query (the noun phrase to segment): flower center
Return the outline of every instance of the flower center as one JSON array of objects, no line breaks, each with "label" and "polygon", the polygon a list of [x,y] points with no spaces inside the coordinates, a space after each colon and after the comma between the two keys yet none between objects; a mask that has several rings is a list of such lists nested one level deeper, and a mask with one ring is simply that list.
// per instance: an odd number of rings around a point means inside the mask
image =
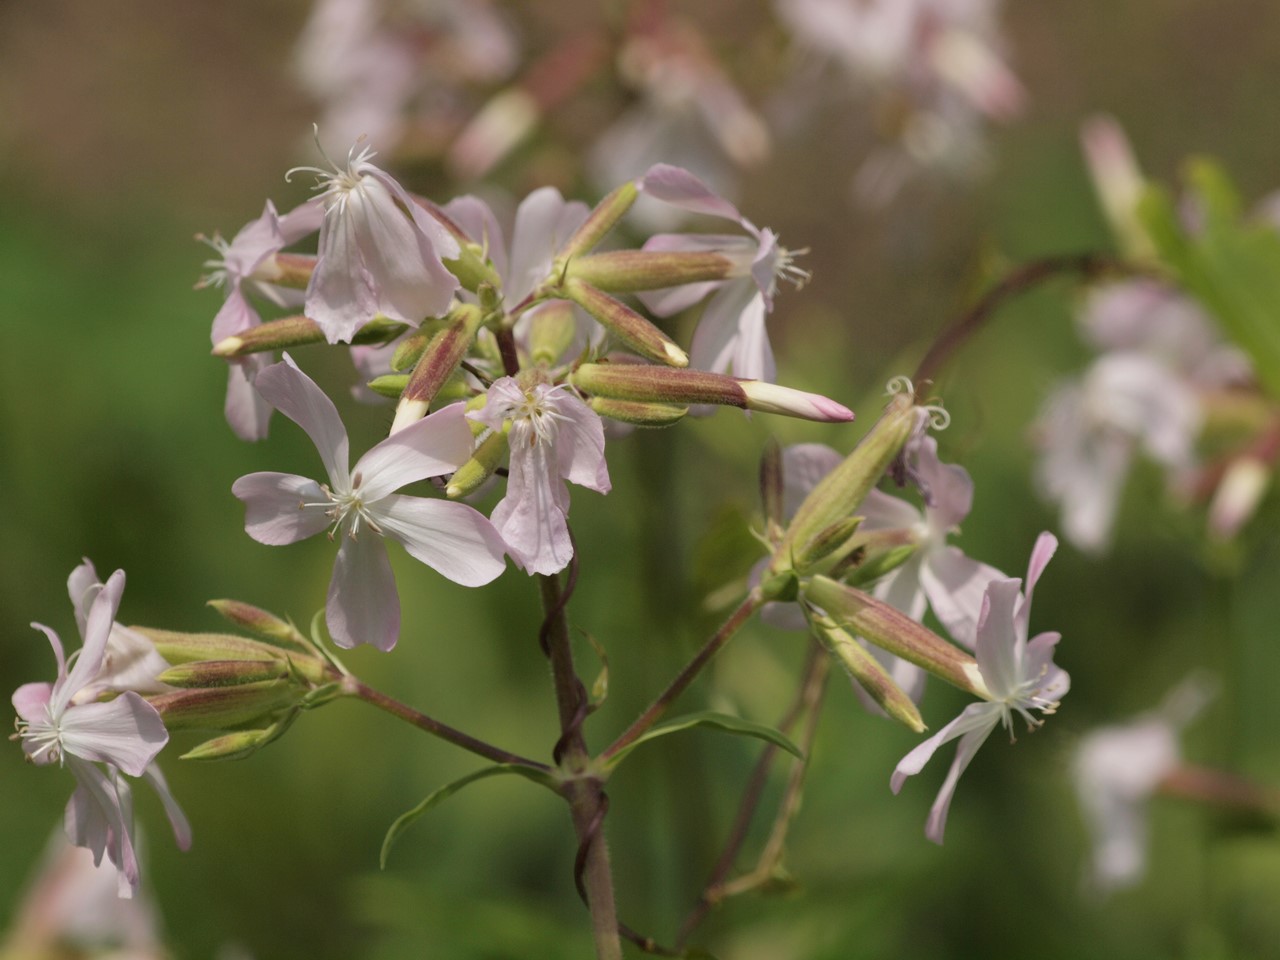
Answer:
[{"label": "flower center", "polygon": [[296,172],[310,172],[316,175],[315,189],[325,198],[326,213],[336,209],[341,216],[351,192],[361,190],[365,179],[364,167],[376,153],[369,144],[362,147],[359,139],[349,150],[345,168],[340,167],[328,156],[320,145],[317,136],[317,147],[329,168],[302,166],[291,168],[286,174],[286,181]]},{"label": "flower center", "polygon": [[367,526],[379,535],[384,534],[362,497],[360,491],[362,476],[358,472],[352,479],[352,487],[348,490],[333,491],[328,485],[320,484],[327,500],[309,503],[300,501],[299,509],[314,508],[321,508],[333,521],[328,533],[330,541],[345,527],[347,535],[352,539],[357,539],[362,526]]},{"label": "flower center", "polygon": [[558,422],[567,418],[558,409],[561,397],[569,388],[564,384],[554,387],[540,389],[536,387],[525,390],[520,399],[509,401],[503,411],[503,418],[512,420],[512,430],[517,433],[515,440],[519,443],[527,442],[530,447],[553,443],[558,429]]},{"label": "flower center", "polygon": [[49,763],[61,763],[63,754],[62,737],[59,720],[53,716],[50,706],[46,703],[44,707],[47,719],[30,722],[18,719],[14,722],[17,733],[9,739],[20,739],[37,746],[35,750],[27,753],[28,762],[36,762],[46,758]]}]

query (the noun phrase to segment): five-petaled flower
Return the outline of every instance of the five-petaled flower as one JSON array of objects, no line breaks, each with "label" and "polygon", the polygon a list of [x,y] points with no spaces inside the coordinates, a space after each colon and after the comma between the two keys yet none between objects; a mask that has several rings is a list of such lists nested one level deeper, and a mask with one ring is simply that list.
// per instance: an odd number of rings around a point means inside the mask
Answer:
[{"label": "five-petaled flower", "polygon": [[941,745],[959,737],[957,754],[928,816],[925,836],[937,843],[942,843],[948,811],[959,777],[992,731],[1001,724],[1013,733],[1014,714],[1020,715],[1032,730],[1044,723],[1030,711],[1052,714],[1069,688],[1069,674],[1052,664],[1052,654],[1061,634],[1049,631],[1027,640],[1032,590],[1058,545],[1050,533],[1041,533],[1030,558],[1025,597],[1020,593],[1021,581],[1015,578],[994,580],[987,587],[976,632],[977,685],[987,690],[988,700],[968,705],[959,716],[902,758],[891,778],[891,787],[896,794],[909,776],[918,774]]},{"label": "five-petaled flower", "polygon": [[739,277],[691,284],[639,294],[648,308],[660,316],[671,316],[713,293],[696,328],[690,348],[691,367],[751,379],[773,381],[777,371],[765,324],[780,276],[800,286],[809,276],[793,264],[794,253],[782,247],[772,230],[759,228],[687,170],[661,163],[651,168],[639,182],[644,194],[688,212],[730,220],[742,227],[749,236],[664,234],[652,236],[643,246],[648,251],[719,252],[740,262]]},{"label": "five-petaled flower", "polygon": [[466,504],[395,494],[405,484],[450,473],[471,457],[472,437],[461,404],[450,405],[398,431],[369,450],[350,469],[348,435],[330,398],[288,357],[267,369],[258,376],[257,389],[273,406],[304,429],[316,445],[328,474],[329,484],[290,474],[262,471],[239,478],[232,492],[246,504],[246,532],[259,542],[271,545],[290,544],[330,528],[330,538],[342,534],[326,605],[326,622],[336,643],[345,647],[367,642],[386,652],[398,639],[400,618],[398,597],[388,555],[372,534],[397,540],[414,557],[460,585],[477,586],[493,581],[504,570],[504,544],[488,520]]},{"label": "five-petaled flower", "polygon": [[606,494],[611,488],[604,452],[603,422],[567,385],[553,386],[540,382],[523,389],[514,378],[503,377],[490,386],[486,407],[470,416],[498,431],[509,421],[510,468],[506,495],[493,510],[492,519],[515,559],[530,573],[550,574],[563,570],[573,556],[573,547],[567,523],[569,496],[566,480]]},{"label": "five-petaled flower", "polygon": [[[93,591],[83,618],[81,650],[67,659],[58,635],[45,625],[32,624],[49,638],[57,663],[58,675],[54,683],[27,683],[14,692],[11,700],[18,714],[17,737],[32,764],[68,766],[78,783],[66,809],[65,825],[69,840],[92,851],[95,864],[100,866],[104,853],[118,871],[118,896],[133,897],[141,882],[134,843],[131,789],[121,775],[146,778],[160,794],[182,849],[190,845],[190,830],[153,761],[169,739],[159,712],[136,692],[126,691],[108,702],[84,701],[79,697],[100,683],[109,641],[125,582],[124,572],[119,570]],[[77,568],[69,584],[73,588],[83,581],[83,568]]]}]

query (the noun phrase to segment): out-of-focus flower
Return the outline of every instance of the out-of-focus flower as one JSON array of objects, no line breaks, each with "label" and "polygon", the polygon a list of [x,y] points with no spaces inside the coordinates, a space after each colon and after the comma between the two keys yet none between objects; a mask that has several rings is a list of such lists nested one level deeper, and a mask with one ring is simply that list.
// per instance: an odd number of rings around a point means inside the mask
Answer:
[{"label": "out-of-focus flower", "polygon": [[461,404],[451,405],[398,431],[368,451],[350,469],[348,436],[332,402],[287,356],[258,375],[257,387],[267,401],[308,432],[321,456],[330,482],[326,485],[291,474],[260,472],[240,477],[231,490],[246,506],[246,533],[269,546],[294,543],[330,528],[330,536],[343,535],[326,602],[326,622],[336,643],[345,647],[367,642],[384,651],[392,649],[398,637],[400,619],[398,595],[386,550],[370,534],[397,540],[414,557],[455,582],[474,587],[494,580],[504,569],[504,543],[487,519],[467,505],[393,493],[407,483],[451,472],[471,457],[472,439]]},{"label": "out-of-focus flower", "polygon": [[604,453],[604,433],[601,418],[576,396],[568,385],[552,386],[541,382],[523,389],[514,378],[503,377],[490,387],[485,408],[469,415],[498,432],[509,424],[510,469],[506,495],[493,510],[492,519],[514,558],[530,573],[553,574],[567,566],[574,553],[567,523],[570,498],[566,480],[605,494],[611,489]]},{"label": "out-of-focus flower", "polygon": [[644,250],[663,251],[719,252],[741,263],[741,274],[733,279],[690,284],[641,294],[641,298],[653,313],[667,317],[711,294],[691,343],[690,364],[696,368],[757,380],[774,381],[777,372],[765,324],[780,277],[800,285],[809,275],[794,265],[794,253],[779,245],[777,235],[767,228],[760,229],[690,172],[667,164],[657,164],[639,181],[643,194],[691,213],[731,220],[743,228],[749,236],[659,234],[647,240]]},{"label": "out-of-focus flower", "polygon": [[1180,763],[1179,738],[1184,727],[1199,714],[1212,695],[1212,686],[1204,677],[1192,676],[1171,691],[1157,710],[1136,717],[1128,723],[1098,728],[1081,740],[1074,759],[1073,770],[1077,793],[1093,842],[1091,869],[1092,885],[1103,894],[1136,884],[1145,872],[1147,840],[1146,803],[1164,778],[1174,771]]},{"label": "out-of-focus flower", "polygon": [[[704,41],[691,25],[667,20],[630,38],[620,51],[619,75],[641,95],[638,103],[598,137],[588,163],[596,183],[603,189],[637,176],[656,163],[674,163],[691,170],[714,185],[720,193],[735,194],[739,169],[754,167],[768,157],[772,146],[767,126],[716,63]],[[669,229],[677,220],[659,207],[637,211],[650,228]]]},{"label": "out-of-focus flower", "polygon": [[441,261],[458,258],[460,250],[455,239],[389,175],[370,162],[374,151],[357,143],[350,149],[345,169],[300,167],[289,172],[316,172],[326,211],[320,230],[318,259],[305,294],[306,314],[321,327],[330,343],[350,342],[359,328],[377,315],[416,326],[425,318],[445,314],[459,283]]},{"label": "out-of-focus flower", "polygon": [[517,63],[517,49],[512,31],[486,0],[318,0],[299,38],[295,55],[296,73],[302,88],[324,107],[322,126],[341,143],[364,136],[388,146],[424,137],[428,144],[460,125],[467,108],[461,97],[469,84],[491,84],[509,75]]},{"label": "out-of-focus flower", "polygon": [[0,943],[0,958],[63,957],[66,950],[75,950],[74,956],[100,955],[95,951],[108,951],[113,960],[164,960],[168,954],[159,938],[156,908],[144,889],[138,896],[124,900],[117,896],[117,880],[110,872],[96,867],[91,851],[70,844],[61,829],[50,838],[39,865],[24,893],[5,938]]},{"label": "out-of-focus flower", "polygon": [[[220,256],[203,264],[209,271],[197,286],[225,287],[226,298],[213,323],[211,337],[213,345],[262,323],[261,318],[246,296],[250,291],[278,306],[296,306],[302,304],[302,292],[278,287],[273,281],[280,278],[274,255],[320,227],[324,212],[319,201],[308,201],[283,216],[279,215],[269,199],[261,216],[245,225],[229,243],[217,234],[205,240]],[[237,436],[247,441],[260,440],[267,435],[270,408],[252,389],[253,377],[271,361],[267,354],[254,354],[244,357],[228,358],[229,378],[225,406],[225,416]]]},{"label": "out-of-focus flower", "polygon": [[[180,847],[190,845],[189,830],[153,760],[169,739],[158,711],[130,689],[108,702],[79,702],[77,696],[99,682],[125,581],[124,571],[117,571],[91,596],[76,599],[77,610],[85,609],[82,631],[83,645],[70,668],[57,633],[41,624],[32,624],[49,638],[59,670],[56,682],[23,684],[11,697],[19,718],[17,735],[29,760],[38,765],[57,763],[70,768],[78,783],[66,810],[66,830],[72,843],[90,849],[97,866],[105,853],[118,872],[117,893],[124,898],[136,894],[140,880],[134,844],[131,790],[121,774],[146,778],[159,793],[171,818]],[[71,583],[82,585],[86,574],[78,568]]]},{"label": "out-of-focus flower", "polygon": [[1051,534],[1041,533],[1031,554],[1024,597],[1019,579],[995,580],[988,584],[976,633],[976,656],[980,682],[989,693],[988,701],[971,704],[955,719],[906,755],[896,768],[890,782],[895,795],[908,777],[919,773],[940,746],[959,737],[956,756],[929,814],[925,835],[935,843],[942,843],[948,811],[959,778],[989,734],[1001,724],[1013,735],[1014,713],[1022,716],[1031,730],[1039,727],[1044,721],[1032,716],[1032,710],[1051,715],[1069,688],[1069,675],[1052,663],[1053,652],[1061,634],[1046,631],[1028,640],[1030,608],[1034,587],[1058,543]]}]

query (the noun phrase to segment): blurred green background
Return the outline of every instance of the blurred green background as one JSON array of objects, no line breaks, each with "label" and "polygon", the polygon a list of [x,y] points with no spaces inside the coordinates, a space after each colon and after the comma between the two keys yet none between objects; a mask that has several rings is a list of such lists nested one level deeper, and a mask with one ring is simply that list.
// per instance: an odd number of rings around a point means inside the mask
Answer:
[{"label": "blurred green background", "polygon": [[[313,161],[305,143],[315,112],[285,73],[305,2],[0,4],[0,491],[0,677],[8,688],[53,674],[36,619],[74,638],[64,579],[81,557],[129,573],[121,620],[178,629],[217,629],[207,598],[242,598],[306,623],[323,602],[333,551],[323,539],[274,550],[249,540],[230,483],[253,469],[316,470],[309,440],[279,416],[260,446],[237,442],[220,416],[226,371],[206,354],[218,293],[191,291],[206,250],[189,239],[197,232],[232,234],[272,196],[282,209],[305,197],[307,183],[283,183],[284,169]],[[917,185],[880,213],[844,204],[856,149],[822,121],[750,177],[741,207],[809,254],[814,280],[800,295],[784,289],[772,322],[783,381],[830,394],[860,411],[858,426],[834,428],[728,414],[610,443],[611,496],[574,492],[574,521],[584,569],[571,620],[608,649],[612,695],[587,728],[597,747],[623,728],[715,625],[700,599],[755,560],[745,523],[756,521],[755,463],[767,435],[849,448],[874,415],[885,379],[910,369],[933,332],[968,303],[984,262],[1109,247],[1075,140],[1081,119],[1106,110],[1124,123],[1149,174],[1168,179],[1191,153],[1219,156],[1251,198],[1280,185],[1276,92],[1280,87],[1280,6],[1261,0],[1056,0],[1010,4],[1005,17],[1014,66],[1032,96],[1027,116],[992,134],[991,168],[969,185]],[[1217,672],[1224,692],[1189,735],[1186,756],[1280,785],[1275,507],[1268,505],[1236,548],[1205,552],[1200,518],[1177,513],[1152,468],[1130,482],[1113,550],[1097,561],[1064,546],[1037,592],[1034,628],[1059,630],[1073,689],[1059,716],[1012,748],[995,736],[963,778],[942,849],[921,834],[945,760],[890,797],[889,772],[915,740],[904,730],[863,714],[840,677],[832,687],[787,863],[799,887],[784,897],[744,896],[713,913],[700,938],[723,958],[982,957],[1265,958],[1280,944],[1280,850],[1273,835],[1229,835],[1210,813],[1171,801],[1155,805],[1148,881],[1101,903],[1081,895],[1087,844],[1066,773],[1073,744],[1088,729],[1150,707],[1194,665]],[[395,815],[480,762],[350,702],[307,715],[283,741],[244,762],[199,767],[168,758],[163,766],[196,829],[193,850],[176,852],[153,797],[139,790],[148,872],[176,958],[206,958],[233,944],[259,958],[588,957],[588,921],[572,890],[573,833],[563,806],[521,781],[488,780],[444,804],[404,838],[383,874],[376,869],[380,837]],[[546,757],[557,733],[550,684],[536,641],[536,587],[516,570],[481,592],[460,590],[394,551],[406,623],[394,654],[358,649],[347,660],[360,677],[441,719],[521,753]],[[954,417],[941,451],[972,471],[978,495],[961,543],[967,553],[1019,575],[1036,533],[1056,520],[1031,489],[1027,428],[1052,384],[1085,362],[1065,285],[1019,300],[963,352],[938,387]],[[668,940],[711,867],[757,747],[697,732],[640,754],[611,783],[610,835],[624,920]],[[71,791],[71,778],[25,767],[15,744],[0,753],[0,917],[7,915]],[[799,638],[753,624],[683,705],[714,704],[771,723],[785,706],[803,650]],[[725,54],[761,11],[721,0],[684,6]],[[387,408],[343,407],[356,450],[370,445],[390,420]],[[301,359],[336,396],[351,375],[343,357],[308,353]],[[963,697],[934,683],[922,708],[934,729],[961,708]],[[535,47],[572,9],[539,13],[526,43]],[[518,196],[532,186],[516,160],[494,178]],[[443,201],[452,188],[428,168],[417,185]],[[559,134],[579,137],[569,104]],[[590,677],[594,655],[581,643],[580,668]],[[561,188],[595,199],[567,173]]]}]

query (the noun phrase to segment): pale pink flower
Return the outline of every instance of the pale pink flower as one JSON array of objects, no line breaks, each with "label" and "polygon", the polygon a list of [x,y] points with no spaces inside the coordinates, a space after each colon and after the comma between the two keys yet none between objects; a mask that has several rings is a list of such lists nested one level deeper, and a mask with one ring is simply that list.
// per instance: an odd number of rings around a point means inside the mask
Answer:
[{"label": "pale pink flower", "polygon": [[664,163],[652,167],[639,182],[643,194],[691,213],[731,220],[741,226],[748,236],[660,234],[650,238],[643,247],[650,251],[717,251],[740,264],[740,274],[732,279],[689,284],[640,294],[647,307],[660,316],[670,316],[711,295],[693,337],[690,352],[691,367],[748,379],[774,381],[777,369],[764,322],[771,311],[779,277],[800,285],[809,276],[793,264],[794,253],[781,246],[772,230],[757,228],[732,204],[715,194],[708,186],[688,171]]},{"label": "pale pink flower", "polygon": [[70,768],[78,783],[66,809],[66,831],[72,843],[91,849],[96,866],[105,854],[118,871],[118,895],[129,898],[139,889],[139,871],[134,845],[131,792],[121,774],[146,778],[162,797],[181,848],[190,844],[189,830],[153,760],[169,739],[158,711],[135,692],[128,690],[109,702],[78,702],[78,695],[99,681],[125,580],[123,571],[116,571],[93,597],[84,618],[83,647],[69,664],[56,632],[40,624],[32,624],[50,639],[59,673],[54,683],[28,683],[16,690],[11,700],[19,716],[18,735],[28,759],[39,766],[55,763]]},{"label": "pale pink flower", "polygon": [[472,438],[460,403],[446,407],[398,431],[368,451],[350,469],[348,437],[334,404],[288,356],[259,375],[257,387],[267,401],[308,432],[325,464],[328,485],[291,474],[260,472],[240,477],[231,490],[246,506],[246,533],[268,546],[294,543],[330,528],[330,537],[342,535],[326,605],[326,622],[336,643],[347,648],[365,642],[390,651],[398,638],[400,619],[398,596],[387,552],[372,534],[396,540],[415,558],[462,586],[477,586],[494,580],[504,569],[502,540],[487,519],[465,504],[394,494],[407,483],[451,473],[472,455]]},{"label": "pale pink flower", "polygon": [[570,498],[566,480],[604,494],[611,489],[604,453],[604,436],[602,419],[565,385],[536,384],[524,390],[513,378],[503,377],[490,387],[485,408],[468,415],[497,431],[509,424],[510,465],[506,494],[493,511],[492,520],[516,561],[529,573],[552,574],[566,567],[574,554],[567,522]]},{"label": "pale pink flower", "polygon": [[[276,286],[272,281],[279,277],[275,254],[320,228],[324,208],[318,201],[308,201],[282,217],[269,199],[261,216],[245,225],[229,243],[217,234],[205,241],[221,256],[204,262],[208,272],[197,286],[225,287],[226,298],[213,323],[211,337],[213,345],[262,323],[260,316],[248,298],[250,291],[278,306],[296,306],[302,303],[302,292]],[[267,354],[252,354],[244,357],[228,358],[229,377],[225,405],[226,418],[236,435],[246,441],[260,440],[267,435],[270,408],[252,389],[253,377],[271,361]]]},{"label": "pale pink flower", "polygon": [[388,174],[370,162],[373,150],[356,143],[349,152],[345,169],[293,168],[316,173],[326,208],[319,239],[318,259],[306,292],[306,314],[320,326],[331,343],[350,341],[361,327],[377,315],[416,326],[425,318],[444,315],[459,284],[441,260],[458,258],[460,251],[456,240]]},{"label": "pale pink flower", "polygon": [[908,777],[919,773],[940,746],[959,737],[958,751],[927,819],[926,836],[936,843],[942,843],[948,811],[959,778],[989,734],[1001,724],[1013,734],[1014,714],[1020,715],[1031,729],[1037,729],[1044,721],[1032,716],[1032,710],[1051,715],[1069,688],[1069,674],[1052,664],[1052,654],[1061,634],[1048,631],[1028,640],[1030,607],[1034,586],[1058,545],[1051,534],[1041,533],[1033,550],[1027,575],[1025,598],[1020,592],[1020,579],[992,580],[987,586],[976,634],[977,684],[987,690],[987,700],[967,706],[958,717],[905,756],[892,774],[891,787],[896,795]]},{"label": "pale pink flower", "polygon": [[1172,691],[1159,708],[1125,723],[1095,729],[1082,739],[1076,751],[1073,770],[1077,793],[1092,840],[1092,886],[1104,893],[1135,885],[1145,872],[1147,840],[1146,804],[1163,780],[1180,766],[1181,754],[1179,743],[1182,730],[1203,708],[1213,694],[1213,685],[1201,676],[1191,676]]}]

